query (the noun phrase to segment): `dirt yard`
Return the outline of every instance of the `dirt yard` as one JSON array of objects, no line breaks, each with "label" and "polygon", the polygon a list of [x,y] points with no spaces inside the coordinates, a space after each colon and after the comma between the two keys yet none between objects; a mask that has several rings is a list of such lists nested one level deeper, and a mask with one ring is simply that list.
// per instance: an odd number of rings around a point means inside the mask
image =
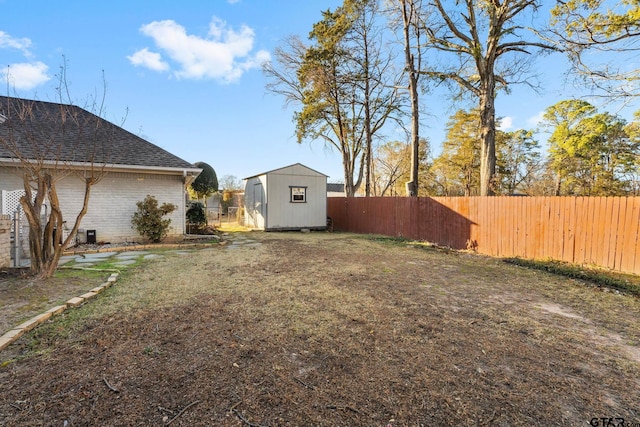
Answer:
[{"label": "dirt yard", "polygon": [[80,308],[68,311],[27,335],[0,354],[0,426],[388,426],[495,425],[499,426],[610,425],[640,425],[640,300],[539,271],[530,270],[472,254],[441,251],[409,244],[339,233],[251,233],[246,236],[256,241],[173,254],[138,265],[98,298]]}]

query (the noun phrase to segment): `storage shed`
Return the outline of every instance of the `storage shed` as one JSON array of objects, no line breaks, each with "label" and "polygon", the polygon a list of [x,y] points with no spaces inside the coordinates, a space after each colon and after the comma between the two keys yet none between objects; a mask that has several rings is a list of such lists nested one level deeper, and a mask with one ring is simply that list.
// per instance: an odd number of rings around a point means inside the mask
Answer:
[{"label": "storage shed", "polygon": [[327,212],[327,176],[301,164],[298,163],[246,178],[244,203],[245,213],[245,226],[268,231],[309,229],[318,230],[326,230]]}]

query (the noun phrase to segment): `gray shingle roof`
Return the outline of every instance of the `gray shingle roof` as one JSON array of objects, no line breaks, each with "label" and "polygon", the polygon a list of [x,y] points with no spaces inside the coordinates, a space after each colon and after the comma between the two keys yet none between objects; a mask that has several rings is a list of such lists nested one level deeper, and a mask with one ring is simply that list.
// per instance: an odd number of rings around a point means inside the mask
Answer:
[{"label": "gray shingle roof", "polygon": [[327,191],[330,192],[340,192],[344,193],[344,184],[342,183],[327,183]]},{"label": "gray shingle roof", "polygon": [[7,119],[0,125],[0,158],[14,159],[20,156],[33,160],[49,160],[54,161],[121,165],[132,166],[186,169],[195,169],[194,165],[78,106],[0,96],[0,115]]}]

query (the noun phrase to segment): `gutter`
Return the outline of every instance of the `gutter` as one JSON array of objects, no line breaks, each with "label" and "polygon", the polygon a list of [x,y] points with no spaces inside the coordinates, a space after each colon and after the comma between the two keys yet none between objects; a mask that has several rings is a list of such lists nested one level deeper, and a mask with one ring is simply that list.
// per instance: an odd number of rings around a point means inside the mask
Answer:
[{"label": "gutter", "polygon": [[[201,173],[202,169],[198,168],[160,167],[160,166],[127,165],[108,163],[70,162],[50,160],[39,161],[34,159],[27,159],[23,162],[35,162],[54,168],[62,165],[63,166],[79,170],[94,169],[104,169],[110,172],[125,172],[138,171],[153,172],[170,175],[186,175],[194,178]],[[4,163],[8,166],[14,165],[20,167],[23,163],[20,159],[12,158],[0,158],[0,164]]]}]

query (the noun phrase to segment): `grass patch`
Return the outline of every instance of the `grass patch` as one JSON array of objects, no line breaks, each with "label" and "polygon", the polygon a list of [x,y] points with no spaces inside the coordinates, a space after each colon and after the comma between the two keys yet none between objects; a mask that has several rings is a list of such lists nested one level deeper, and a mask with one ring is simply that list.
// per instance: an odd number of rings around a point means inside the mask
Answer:
[{"label": "grass patch", "polygon": [[397,237],[378,235],[367,235],[366,238],[368,240],[381,243],[399,245],[404,245],[412,241],[408,239],[403,237]]},{"label": "grass patch", "polygon": [[[0,334],[10,330],[17,325],[55,306],[60,305],[72,298],[83,294],[105,282],[112,273],[119,273],[119,282],[131,275],[131,271],[142,267],[151,261],[140,257],[132,259],[133,263],[123,266],[117,264],[122,261],[112,257],[96,260],[94,266],[71,261],[57,269],[52,278],[42,279],[30,276],[10,275],[0,276],[0,300],[2,307],[0,311]],[[153,250],[152,254],[163,254],[167,251]]]},{"label": "grass patch", "polygon": [[57,270],[54,276],[55,278],[65,280],[80,280],[97,281],[104,280],[105,276],[108,277],[108,272],[98,268],[94,267],[81,268],[81,267],[77,265],[74,267],[64,267]]},{"label": "grass patch", "polygon": [[377,235],[369,235],[365,238],[370,241],[397,246],[408,247],[431,251],[436,251],[444,253],[457,253],[457,251],[445,246],[439,246],[427,241],[419,241],[401,237],[396,237]]},{"label": "grass patch", "polygon": [[506,258],[503,260],[507,263],[529,268],[546,271],[555,274],[570,278],[583,280],[598,286],[616,290],[633,296],[640,297],[640,277],[621,273],[610,272],[597,269],[580,266],[564,262],[552,260],[540,261],[542,260],[531,260],[519,258]]},{"label": "grass patch", "polygon": [[[559,413],[566,424],[579,425],[593,414],[613,414],[633,420],[639,396],[638,343],[640,339],[640,299],[586,287],[582,283],[531,269],[523,269],[486,256],[449,256],[438,249],[412,250],[414,244],[403,239],[322,233],[255,233],[252,237],[263,244],[171,252],[139,266],[91,302],[64,313],[24,336],[5,354],[18,361],[15,368],[0,368],[3,397],[0,401],[0,425],[30,425],[34,420],[60,420],[72,413],[74,424],[90,424],[103,419],[119,425],[167,424],[170,414],[183,425],[318,425],[470,425],[482,420],[499,425],[557,424]],[[122,391],[115,397],[109,384]]]}]

